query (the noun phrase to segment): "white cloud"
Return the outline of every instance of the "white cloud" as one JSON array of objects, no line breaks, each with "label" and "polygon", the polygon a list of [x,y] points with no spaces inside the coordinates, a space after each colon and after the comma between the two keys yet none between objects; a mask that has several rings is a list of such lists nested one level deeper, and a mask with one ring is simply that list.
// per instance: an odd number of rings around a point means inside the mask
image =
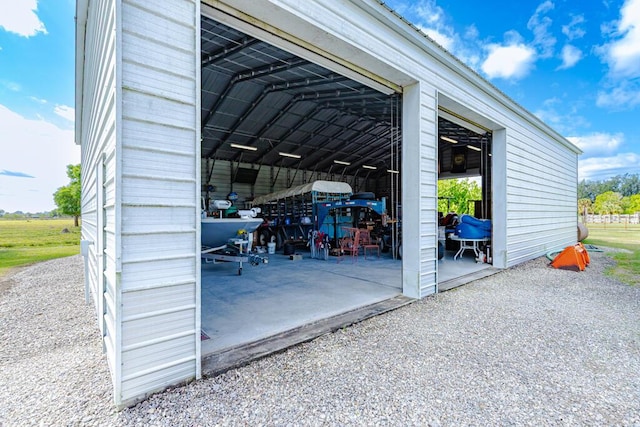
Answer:
[{"label": "white cloud", "polygon": [[544,101],[542,108],[534,112],[535,115],[554,129],[563,135],[575,133],[577,131],[591,128],[591,123],[584,117],[578,113],[578,108],[574,105],[568,104],[557,98]]},{"label": "white cloud", "polygon": [[578,62],[583,58],[583,52],[579,49],[572,45],[568,44],[563,47],[561,54],[562,64],[557,69],[567,69],[571,68]]},{"label": "white cloud", "polygon": [[419,2],[415,9],[418,16],[426,21],[427,25],[431,26],[438,25],[443,21],[444,15],[444,11],[441,7],[437,6],[435,0],[426,0]]},{"label": "white cloud", "polygon": [[545,16],[546,13],[554,9],[554,3],[548,0],[539,5],[536,10],[527,23],[527,28],[533,32],[534,36],[533,45],[540,49],[539,57],[546,58],[553,56],[554,49],[556,42],[556,38],[548,31],[553,21],[547,16]]},{"label": "white cloud", "polygon": [[579,147],[584,153],[583,155],[586,157],[606,155],[612,154],[617,151],[624,141],[624,135],[621,133],[612,134],[596,132],[588,135],[580,136],[570,136],[566,138]]},{"label": "white cloud", "polygon": [[37,15],[37,0],[3,1],[2,13],[0,13],[0,27],[4,28],[6,31],[15,33],[21,36],[27,37],[34,36],[38,33],[48,34],[46,28]]},{"label": "white cloud", "polygon": [[616,110],[622,110],[628,108],[632,108],[640,104],[640,82],[622,81],[615,87],[608,91],[604,90],[598,92],[596,103],[597,106]]},{"label": "white cloud", "polygon": [[640,155],[636,153],[621,153],[610,157],[595,157],[583,159],[579,159],[578,166],[578,173],[579,179],[594,180],[604,179],[610,177],[627,173],[633,174],[640,170]]},{"label": "white cloud", "polygon": [[569,41],[582,38],[587,32],[580,26],[585,22],[584,15],[577,15],[572,17],[572,19],[569,24],[562,26],[562,33],[568,37]]},{"label": "white cloud", "polygon": [[54,109],[55,114],[56,114],[70,121],[74,121],[75,119],[75,108],[64,105],[57,105]]},{"label": "white cloud", "polygon": [[481,66],[482,71],[490,78],[518,79],[526,76],[532,67],[536,57],[534,49],[521,43],[509,45],[490,44],[485,48],[490,52]]},{"label": "white cloud", "polygon": [[472,26],[467,27],[465,31],[464,37],[467,39],[474,41],[478,39],[479,37],[479,32],[476,26],[474,25],[470,25]]},{"label": "white cloud", "polygon": [[453,47],[454,43],[453,38],[435,29],[421,26],[418,26],[418,28],[446,50],[451,51]]},{"label": "white cloud", "polygon": [[10,81],[2,80],[0,83],[3,86],[8,90],[14,92],[20,92],[22,89],[21,85],[17,83]]},{"label": "white cloud", "polygon": [[[80,148],[74,142],[74,132],[70,130],[63,130],[48,122],[41,120],[27,119],[0,104],[0,129],[2,129],[2,155],[0,159],[0,170],[10,171],[10,174],[0,174],[0,209],[10,212],[18,210],[33,212],[47,211],[55,208],[53,193],[61,186],[68,184],[69,180],[66,174],[66,165],[80,163]],[[34,178],[25,178],[30,175]]]},{"label": "white cloud", "polygon": [[45,99],[38,98],[34,96],[30,96],[29,98],[35,102],[42,105],[47,104],[48,101]]},{"label": "white cloud", "polygon": [[453,51],[455,42],[455,33],[452,27],[445,24],[445,13],[443,9],[436,5],[434,0],[425,0],[412,5],[415,13],[421,22],[417,22],[416,26],[442,47],[451,52]]},{"label": "white cloud", "polygon": [[[621,16],[619,21],[613,23],[614,28],[613,35],[618,38],[611,42],[600,47],[599,51],[609,66],[611,77],[618,79],[640,77],[640,0],[626,0],[620,11]],[[606,31],[611,28],[606,28],[602,31]]]}]

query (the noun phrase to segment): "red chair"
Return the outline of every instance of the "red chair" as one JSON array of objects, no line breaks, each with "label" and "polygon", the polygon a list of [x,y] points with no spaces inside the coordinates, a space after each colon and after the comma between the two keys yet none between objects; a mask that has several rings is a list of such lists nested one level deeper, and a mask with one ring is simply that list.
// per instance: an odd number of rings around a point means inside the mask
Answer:
[{"label": "red chair", "polygon": [[360,245],[363,249],[364,257],[366,260],[367,253],[367,249],[372,249],[377,251],[377,257],[380,258],[380,247],[378,241],[372,239],[371,235],[369,230],[364,230],[360,230]]},{"label": "red chair", "polygon": [[344,256],[350,255],[352,259],[352,262],[356,261],[359,254],[360,246],[360,230],[356,228],[344,227],[343,228],[344,233],[339,242],[339,254],[337,258],[338,264]]}]

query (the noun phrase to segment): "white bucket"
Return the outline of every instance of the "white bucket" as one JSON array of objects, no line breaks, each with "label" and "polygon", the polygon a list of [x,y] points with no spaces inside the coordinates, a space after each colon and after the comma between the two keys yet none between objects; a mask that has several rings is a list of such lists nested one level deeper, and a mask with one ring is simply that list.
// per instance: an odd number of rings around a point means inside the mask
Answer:
[{"label": "white bucket", "polygon": [[276,244],[275,242],[268,242],[267,244],[268,254],[275,254]]}]

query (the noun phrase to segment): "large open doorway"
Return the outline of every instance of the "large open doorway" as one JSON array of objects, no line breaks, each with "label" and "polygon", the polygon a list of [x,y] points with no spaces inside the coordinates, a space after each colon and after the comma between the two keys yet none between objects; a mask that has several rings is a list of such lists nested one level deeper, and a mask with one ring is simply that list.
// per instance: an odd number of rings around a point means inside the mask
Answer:
[{"label": "large open doorway", "polygon": [[[334,316],[393,299],[402,294],[402,262],[398,255],[401,199],[401,127],[402,95],[391,91],[383,92],[296,55],[217,20],[214,10],[201,19],[202,194],[204,215],[208,218],[233,216],[215,207],[230,204],[240,211],[260,207],[262,223],[239,248],[247,246],[255,251],[254,268],[245,262],[240,270],[237,254],[203,256],[201,279],[202,353],[204,357],[221,353]],[[345,255],[341,249],[349,228],[358,229],[376,239],[370,252]],[[306,186],[318,181],[343,183],[350,187],[347,197],[339,197],[327,190],[318,194],[282,191]],[[350,204],[332,206],[321,229],[314,230],[317,213],[313,204],[330,192],[332,203],[348,199]],[[314,256],[310,236],[313,231],[326,232],[332,250],[324,257]],[[366,204],[380,203],[385,209],[368,209]]]},{"label": "large open doorway", "polygon": [[493,136],[490,129],[453,110],[455,103],[448,102],[449,108],[440,105],[438,113],[438,174],[439,248],[438,278],[440,291],[447,290],[493,272],[491,251],[492,233],[492,158]]}]

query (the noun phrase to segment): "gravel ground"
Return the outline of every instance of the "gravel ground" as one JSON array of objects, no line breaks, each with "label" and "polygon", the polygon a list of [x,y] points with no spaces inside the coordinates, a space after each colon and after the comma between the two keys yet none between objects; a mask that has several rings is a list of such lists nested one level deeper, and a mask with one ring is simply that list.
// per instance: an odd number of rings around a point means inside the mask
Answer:
[{"label": "gravel ground", "polygon": [[220,375],[157,394],[137,406],[118,413],[113,408],[109,375],[91,308],[83,303],[82,261],[79,256],[42,263],[15,273],[7,290],[0,286],[0,378],[0,425],[137,425],[141,426],[276,425],[640,425],[640,288],[623,285],[601,274],[610,261],[604,254],[594,253],[588,270],[580,273],[550,269],[543,257],[490,277],[363,322]]}]

